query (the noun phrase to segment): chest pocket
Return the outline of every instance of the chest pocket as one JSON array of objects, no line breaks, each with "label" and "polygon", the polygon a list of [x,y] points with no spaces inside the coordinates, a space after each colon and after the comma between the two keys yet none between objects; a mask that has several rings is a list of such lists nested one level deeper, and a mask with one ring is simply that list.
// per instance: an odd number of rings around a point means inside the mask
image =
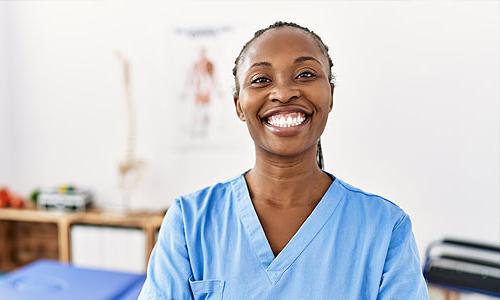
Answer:
[{"label": "chest pocket", "polygon": [[225,282],[224,280],[205,280],[195,281],[189,278],[189,284],[195,300],[221,300],[223,295],[223,291]]}]

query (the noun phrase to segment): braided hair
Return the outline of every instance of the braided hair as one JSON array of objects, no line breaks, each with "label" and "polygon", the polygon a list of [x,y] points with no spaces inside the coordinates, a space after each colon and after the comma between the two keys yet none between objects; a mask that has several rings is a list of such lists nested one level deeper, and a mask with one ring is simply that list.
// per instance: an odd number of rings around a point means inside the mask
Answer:
[{"label": "braided hair", "polygon": [[[329,48],[315,32],[307,28],[292,22],[277,21],[277,22],[255,32],[253,37],[245,44],[239,54],[235,60],[234,65],[232,72],[234,77],[235,82],[234,97],[238,96],[240,87],[238,80],[238,70],[250,44],[264,33],[272,29],[287,27],[295,28],[309,34],[318,45],[321,50],[325,56],[328,60],[329,66],[328,78],[332,85],[335,85],[335,78],[332,72],[333,62],[328,52]],[[322,151],[321,142],[322,141],[318,140],[317,147],[317,152],[316,157],[318,165],[321,169],[325,168],[324,167]]]}]

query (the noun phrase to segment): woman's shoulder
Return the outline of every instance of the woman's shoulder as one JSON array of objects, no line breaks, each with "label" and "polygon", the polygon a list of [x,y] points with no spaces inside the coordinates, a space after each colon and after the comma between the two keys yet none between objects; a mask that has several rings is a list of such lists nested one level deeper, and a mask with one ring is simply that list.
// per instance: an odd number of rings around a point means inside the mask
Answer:
[{"label": "woman's shoulder", "polygon": [[220,181],[212,185],[204,187],[193,192],[179,196],[175,199],[175,203],[172,204],[170,209],[177,207],[184,212],[182,214],[195,214],[208,213],[215,209],[219,209],[223,206],[228,204],[229,200],[233,198],[234,194],[235,186],[240,186],[243,181],[242,176],[244,175],[239,175],[228,179]]},{"label": "woman's shoulder", "polygon": [[383,196],[374,193],[368,192],[341,179],[336,178],[337,184],[342,191],[344,200],[344,205],[368,216],[387,218],[392,219],[396,221],[406,217],[407,215],[403,209],[399,205]]}]

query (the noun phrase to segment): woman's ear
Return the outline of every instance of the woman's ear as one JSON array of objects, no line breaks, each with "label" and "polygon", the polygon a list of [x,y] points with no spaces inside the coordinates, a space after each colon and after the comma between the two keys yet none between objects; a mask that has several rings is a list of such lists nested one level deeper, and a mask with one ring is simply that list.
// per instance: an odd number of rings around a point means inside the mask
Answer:
[{"label": "woman's ear", "polygon": [[233,96],[233,98],[237,115],[240,120],[244,122],[246,121],[245,115],[244,114],[241,108],[241,104],[238,96]]},{"label": "woman's ear", "polygon": [[332,110],[333,106],[333,98],[335,86],[333,83],[330,83],[331,90],[330,99],[330,111]]}]

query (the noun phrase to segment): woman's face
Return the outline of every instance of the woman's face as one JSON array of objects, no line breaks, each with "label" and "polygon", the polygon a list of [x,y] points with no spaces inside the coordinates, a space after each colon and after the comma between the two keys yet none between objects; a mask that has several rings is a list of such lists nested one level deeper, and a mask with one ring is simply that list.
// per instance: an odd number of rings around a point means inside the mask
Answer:
[{"label": "woman's face", "polygon": [[329,81],[329,63],[316,41],[308,34],[295,28],[285,27],[267,31],[251,43],[238,69],[239,94],[234,99],[238,115],[241,120],[246,122],[248,129],[257,147],[270,153],[282,156],[290,156],[299,155],[315,146],[324,129],[332,107],[333,87]]}]

